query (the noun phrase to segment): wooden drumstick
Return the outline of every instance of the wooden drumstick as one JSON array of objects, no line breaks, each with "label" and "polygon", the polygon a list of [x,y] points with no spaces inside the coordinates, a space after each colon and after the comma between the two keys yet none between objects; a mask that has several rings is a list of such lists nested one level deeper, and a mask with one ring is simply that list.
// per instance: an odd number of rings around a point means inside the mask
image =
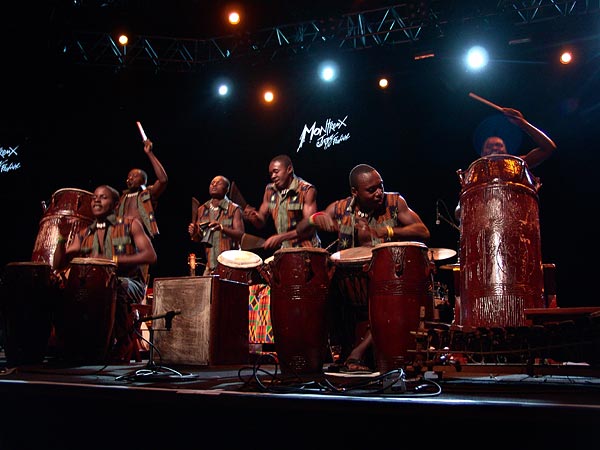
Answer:
[{"label": "wooden drumstick", "polygon": [[148,140],[147,139],[147,137],[141,124],[141,122],[137,121],[136,122],[136,123],[138,127],[143,140],[144,141]]},{"label": "wooden drumstick", "polygon": [[501,112],[504,112],[502,107],[499,106],[475,94],[471,92],[470,91],[469,96],[485,104]]}]

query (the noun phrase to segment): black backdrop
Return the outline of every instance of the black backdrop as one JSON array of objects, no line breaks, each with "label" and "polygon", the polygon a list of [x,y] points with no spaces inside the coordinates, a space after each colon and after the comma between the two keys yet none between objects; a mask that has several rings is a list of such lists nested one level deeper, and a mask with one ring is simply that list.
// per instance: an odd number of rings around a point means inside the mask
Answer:
[{"label": "black backdrop", "polygon": [[[501,105],[519,109],[531,122],[547,132],[559,146],[553,158],[532,171],[543,182],[539,194],[543,261],[557,264],[559,306],[599,305],[595,284],[596,266],[599,260],[595,221],[598,193],[595,170],[598,159],[597,141],[600,113],[598,106],[598,40],[589,42],[585,59],[573,67],[559,68],[548,62],[524,63],[531,55],[492,61],[485,73],[467,73],[458,59],[450,56],[412,62],[402,46],[356,51],[340,51],[260,63],[246,60],[211,66],[195,73],[151,73],[133,69],[115,70],[63,65],[59,59],[48,58],[47,64],[26,64],[9,73],[4,93],[0,147],[17,147],[19,169],[0,173],[0,198],[4,207],[1,222],[2,249],[0,263],[29,260],[42,216],[41,202],[63,187],[92,190],[104,182],[123,190],[127,173],[133,166],[147,170],[152,181],[156,178],[144,153],[136,122],[140,120],[169,176],[169,186],[160,200],[157,215],[161,233],[155,243],[160,260],[151,271],[154,277],[186,276],[188,252],[198,252],[187,233],[192,195],[202,201],[208,198],[208,182],[219,173],[237,183],[247,201],[257,207],[268,179],[267,166],[272,156],[284,152],[292,157],[298,175],[317,185],[320,208],[349,193],[348,172],[356,163],[370,163],[382,173],[386,189],[400,192],[433,232],[429,246],[458,249],[459,232],[445,222],[435,225],[435,203],[439,198],[452,214],[461,190],[456,170],[465,169],[478,157],[476,149],[487,132],[505,133],[514,154],[522,154],[534,146],[527,136],[516,132],[495,110],[467,96],[470,91]],[[324,125],[326,121],[346,118],[348,140],[324,150],[309,142],[298,148],[303,125]],[[338,82],[325,86],[316,79],[316,66],[322,56],[334,57],[342,67]],[[213,93],[215,77],[226,74],[236,84],[231,97],[219,100]],[[277,102],[267,108],[259,102],[257,91],[265,80],[278,85]],[[377,76],[382,72],[390,76],[391,86],[386,92],[376,88]],[[333,238],[323,235],[326,245]]]}]

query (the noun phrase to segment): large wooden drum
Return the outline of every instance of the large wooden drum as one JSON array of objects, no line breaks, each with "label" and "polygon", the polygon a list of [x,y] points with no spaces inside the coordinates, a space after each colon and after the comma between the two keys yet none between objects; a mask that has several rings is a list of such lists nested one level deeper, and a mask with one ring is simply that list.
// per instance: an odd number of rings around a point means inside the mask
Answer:
[{"label": "large wooden drum", "polygon": [[64,287],[63,302],[57,315],[56,324],[57,336],[61,345],[61,355],[65,360],[81,363],[106,363],[112,343],[117,297],[117,286],[116,263],[109,260],[96,258],[73,258],[67,270],[67,279]]},{"label": "large wooden drum", "polygon": [[32,255],[32,261],[38,261],[46,263],[53,267],[53,260],[61,228],[69,227],[69,236],[63,236],[67,239],[91,224],[94,219],[91,207],[91,201],[93,197],[93,193],[88,191],[74,188],[64,188],[56,191],[53,195],[40,221],[38,234],[36,238]]},{"label": "large wooden drum", "polygon": [[502,327],[526,325],[524,309],[544,307],[543,277],[539,221],[538,191],[540,186],[539,180],[530,173],[524,161],[520,158],[508,155],[490,155],[474,161],[466,171],[458,171],[461,184],[460,207],[461,234],[460,241],[460,325],[467,327]]},{"label": "large wooden drum", "polygon": [[372,249],[372,260],[369,272],[369,315],[377,369],[382,372],[404,367],[414,359],[416,344],[414,333],[424,328],[424,321],[428,315],[427,309],[433,307],[429,293],[430,279],[430,267],[426,244],[419,242],[409,241],[407,242],[393,242],[378,244]]},{"label": "large wooden drum", "polygon": [[283,374],[293,374],[322,373],[327,347],[327,303],[330,281],[329,254],[325,249],[300,247],[298,248],[284,248],[275,252],[271,266],[272,270],[271,291],[271,318],[277,356]]}]

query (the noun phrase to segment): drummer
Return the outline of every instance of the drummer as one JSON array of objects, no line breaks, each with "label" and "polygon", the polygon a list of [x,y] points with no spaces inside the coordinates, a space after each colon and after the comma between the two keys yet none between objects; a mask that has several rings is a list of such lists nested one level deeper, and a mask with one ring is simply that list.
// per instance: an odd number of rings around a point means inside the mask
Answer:
[{"label": "drummer", "polygon": [[158,259],[150,237],[144,230],[142,222],[136,218],[116,218],[115,211],[119,198],[119,192],[111,186],[101,184],[95,190],[91,200],[93,213],[95,218],[91,225],[74,236],[70,243],[62,236],[68,236],[69,229],[61,229],[53,261],[53,270],[64,270],[74,257],[87,257],[111,260],[117,264],[118,283],[117,288],[117,304],[113,333],[115,340],[110,356],[111,362],[129,362],[135,345],[133,320],[130,320],[133,303],[141,303],[146,293],[147,284],[141,266],[154,264]]},{"label": "drummer", "polygon": [[239,249],[241,238],[245,231],[241,207],[227,197],[231,184],[228,178],[219,175],[210,180],[209,191],[210,199],[198,207],[196,223],[189,223],[188,231],[192,240],[203,244],[206,259],[204,275],[211,275],[217,266],[219,254],[225,251]]},{"label": "drummer", "polygon": [[296,229],[298,223],[317,211],[317,193],[314,185],[295,175],[294,168],[290,157],[282,154],[274,157],[270,162],[268,170],[271,181],[265,188],[262,203],[258,210],[250,205],[246,206],[243,212],[243,218],[257,228],[262,230],[271,216],[277,233],[267,238],[263,246],[264,249],[276,250],[282,247],[321,247],[320,238],[314,230],[307,229],[307,235],[300,235]]},{"label": "drummer", "polygon": [[[376,169],[366,164],[359,164],[350,171],[349,180],[351,196],[333,202],[323,211],[314,213],[298,225],[298,233],[304,233],[312,227],[329,232],[338,232],[338,250],[361,246],[371,247],[381,243],[395,241],[419,241],[425,243],[430,237],[430,232],[417,213],[410,208],[404,198],[398,192],[385,192],[382,177]],[[342,357],[345,362],[343,369],[350,372],[370,370],[365,361],[366,352],[371,348],[372,341],[371,332],[367,329],[359,344],[350,350],[342,348]],[[368,307],[361,312],[364,320],[368,320]]]},{"label": "drummer", "polygon": [[[531,150],[526,154],[519,156],[527,165],[531,169],[539,165],[544,161],[549,158],[556,149],[556,144],[543,132],[528,122],[520,111],[510,108],[502,108],[503,113],[509,122],[517,126],[530,136],[537,146]],[[481,156],[498,155],[509,154],[504,141],[500,136],[490,136],[485,140],[481,149]]]}]

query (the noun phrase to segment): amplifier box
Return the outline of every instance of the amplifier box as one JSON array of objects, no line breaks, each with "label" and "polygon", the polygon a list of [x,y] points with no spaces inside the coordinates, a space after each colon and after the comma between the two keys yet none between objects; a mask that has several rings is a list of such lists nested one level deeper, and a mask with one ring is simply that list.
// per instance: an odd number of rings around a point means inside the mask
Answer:
[{"label": "amplifier box", "polygon": [[153,359],[156,364],[174,364],[207,366],[212,365],[245,364],[249,363],[249,290],[247,284],[222,279],[218,276],[188,276],[172,278],[155,278],[153,284],[153,316],[159,316],[172,311],[181,313],[173,316],[169,330],[165,319],[161,318],[152,320],[153,336],[155,350]]}]

